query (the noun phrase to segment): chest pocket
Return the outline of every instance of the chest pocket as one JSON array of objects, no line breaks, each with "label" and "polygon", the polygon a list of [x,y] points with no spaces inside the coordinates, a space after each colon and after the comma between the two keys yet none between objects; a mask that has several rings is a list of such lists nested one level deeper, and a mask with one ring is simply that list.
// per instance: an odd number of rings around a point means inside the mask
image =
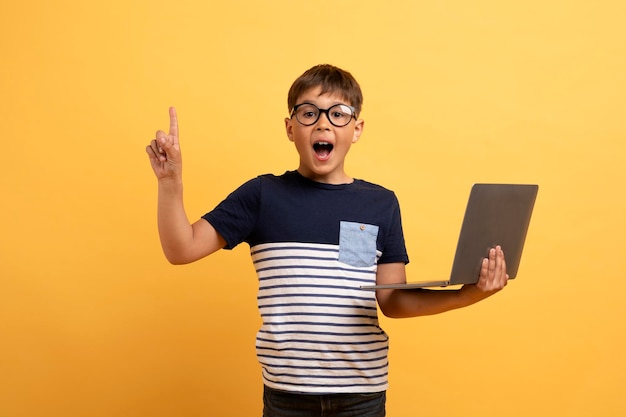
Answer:
[{"label": "chest pocket", "polygon": [[342,221],[340,223],[339,250],[339,256],[338,261],[356,267],[369,267],[375,265],[376,255],[376,245],[379,226],[361,223]]}]

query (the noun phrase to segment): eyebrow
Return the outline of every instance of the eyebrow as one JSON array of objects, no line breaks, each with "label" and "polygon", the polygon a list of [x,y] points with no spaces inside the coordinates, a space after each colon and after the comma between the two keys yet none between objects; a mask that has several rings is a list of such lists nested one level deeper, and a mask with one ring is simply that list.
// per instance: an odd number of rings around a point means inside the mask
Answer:
[{"label": "eyebrow", "polygon": [[[298,106],[304,104],[309,104],[313,105],[318,108],[322,109],[319,105],[313,102],[309,101],[305,101],[298,103],[293,107]],[[336,102],[333,104],[326,108],[328,109],[337,105],[345,105],[343,106],[354,107],[344,102]]]}]

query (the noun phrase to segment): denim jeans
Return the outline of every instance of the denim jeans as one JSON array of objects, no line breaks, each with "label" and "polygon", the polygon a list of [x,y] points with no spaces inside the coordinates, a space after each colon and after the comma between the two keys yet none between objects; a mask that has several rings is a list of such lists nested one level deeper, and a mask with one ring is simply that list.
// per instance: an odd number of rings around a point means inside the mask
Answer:
[{"label": "denim jeans", "polygon": [[355,394],[306,394],[292,393],[273,389],[265,386],[263,397],[264,406],[263,411],[263,417],[385,417],[386,392]]}]

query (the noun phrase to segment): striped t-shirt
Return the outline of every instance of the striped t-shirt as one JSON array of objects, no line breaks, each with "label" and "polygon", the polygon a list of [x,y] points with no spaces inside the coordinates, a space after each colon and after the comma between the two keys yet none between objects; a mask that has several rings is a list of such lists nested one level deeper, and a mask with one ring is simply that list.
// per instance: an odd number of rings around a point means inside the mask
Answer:
[{"label": "striped t-shirt", "polygon": [[388,359],[388,337],[378,324],[376,300],[373,292],[360,290],[360,286],[375,283],[377,263],[408,262],[402,230],[399,206],[395,195],[385,188],[360,180],[341,185],[322,184],[306,179],[294,170],[280,176],[264,175],[247,182],[230,195],[205,217],[227,242],[226,248],[230,249],[242,242],[248,242],[259,281],[258,304],[263,323],[257,335],[257,353],[265,384],[271,388],[304,393],[340,393],[377,392],[387,389]]}]

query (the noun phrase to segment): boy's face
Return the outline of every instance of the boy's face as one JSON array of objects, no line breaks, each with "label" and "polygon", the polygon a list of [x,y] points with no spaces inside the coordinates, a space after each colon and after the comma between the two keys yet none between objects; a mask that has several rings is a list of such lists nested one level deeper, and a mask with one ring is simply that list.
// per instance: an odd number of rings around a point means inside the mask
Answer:
[{"label": "boy's face", "polygon": [[[295,116],[285,119],[286,131],[289,140],[294,142],[300,158],[298,173],[314,181],[331,184],[339,184],[348,183],[353,180],[344,172],[344,164],[345,158],[352,144],[357,142],[363,130],[364,121],[353,118],[345,126],[337,127],[330,122],[326,113],[322,113],[314,124],[307,126],[300,123]],[[310,103],[321,109],[327,109],[337,104],[345,104],[349,105],[341,95],[334,93],[327,93],[320,95],[321,87],[316,87],[307,91],[299,97],[297,104]]]}]

